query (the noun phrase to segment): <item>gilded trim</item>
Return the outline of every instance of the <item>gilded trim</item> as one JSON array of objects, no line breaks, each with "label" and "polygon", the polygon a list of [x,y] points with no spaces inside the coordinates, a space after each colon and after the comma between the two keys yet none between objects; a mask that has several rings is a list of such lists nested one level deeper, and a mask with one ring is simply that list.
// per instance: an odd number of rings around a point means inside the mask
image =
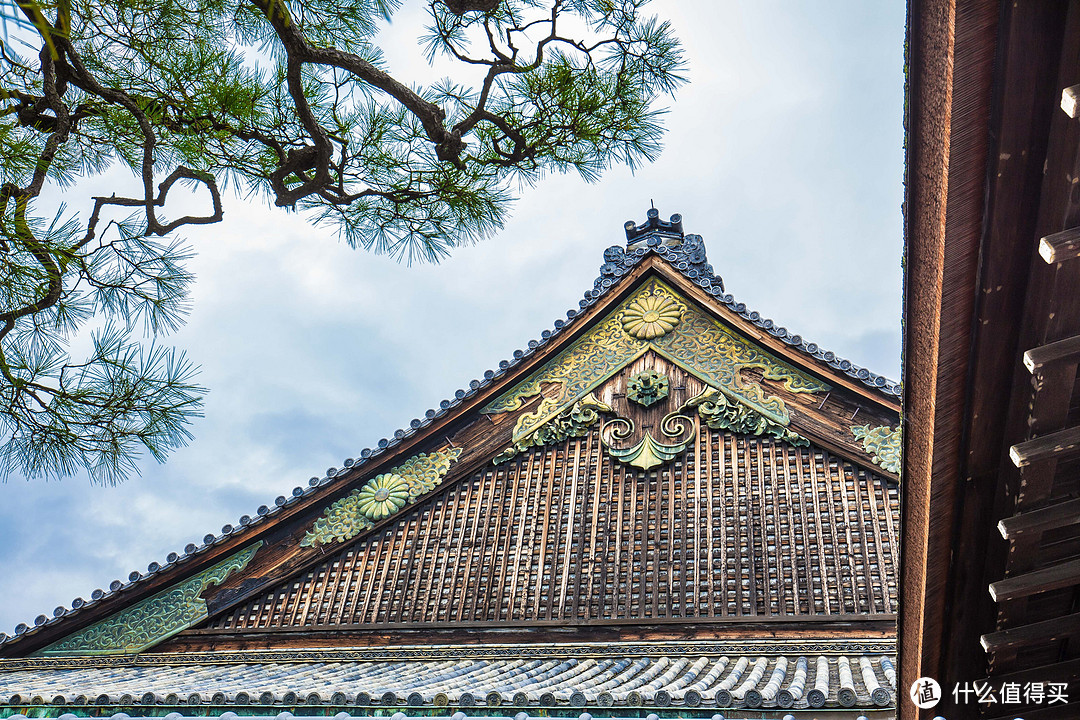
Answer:
[{"label": "gilded trim", "polygon": [[304,548],[346,541],[373,527],[374,523],[399,511],[439,485],[454,462],[460,455],[463,449],[451,447],[428,454],[419,454],[387,472],[370,479],[365,485],[327,507],[322,517],[317,519],[300,543]]},{"label": "gilded trim", "polygon": [[[781,381],[790,392],[815,393],[830,389],[828,385],[798,370],[742,338],[684,299],[661,280],[652,279],[577,341],[520,383],[485,407],[482,412],[496,414],[519,409],[524,400],[540,394],[543,385],[551,383],[556,389],[553,395],[545,396],[538,409],[519,418],[513,434],[513,442],[521,440],[590,392],[625,366],[651,349],[717,388],[730,400],[743,404],[777,424],[786,426],[790,419],[783,399],[766,395],[760,385],[743,381],[742,372],[749,369],[759,369],[765,378]],[[678,312],[680,320],[671,330],[650,339],[640,339],[624,329],[628,308],[661,301],[668,312]]]},{"label": "gilded trim", "polygon": [[534,447],[544,446],[556,443],[571,437],[580,437],[585,435],[592,426],[599,422],[601,412],[611,413],[613,408],[599,401],[592,392],[524,437],[516,441],[493,459],[493,464],[497,465],[507,462],[519,453]]},{"label": "gilded trim", "polygon": [[246,567],[263,543],[259,541],[205,571],[151,597],[143,600],[41,650],[37,654],[47,656],[124,655],[139,653],[208,618],[207,606],[201,595],[208,587],[222,583],[229,575]]}]

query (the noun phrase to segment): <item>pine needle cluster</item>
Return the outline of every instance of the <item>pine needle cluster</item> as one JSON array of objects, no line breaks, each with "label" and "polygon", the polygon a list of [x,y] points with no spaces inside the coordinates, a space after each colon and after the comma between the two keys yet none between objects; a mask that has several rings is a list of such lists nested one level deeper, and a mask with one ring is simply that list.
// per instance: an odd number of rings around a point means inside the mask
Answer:
[{"label": "pine needle cluster", "polygon": [[[221,191],[231,188],[328,223],[351,245],[409,261],[437,261],[457,246],[475,241],[500,228],[516,193],[550,171],[573,171],[592,181],[615,162],[635,166],[657,156],[662,135],[660,99],[682,83],[683,55],[669,24],[644,14],[645,0],[438,0],[428,3],[430,21],[422,43],[430,57],[448,56],[479,82],[445,78],[418,88],[391,76],[378,45],[380,27],[400,8],[398,0],[6,0],[0,6],[0,264],[0,473],[51,477],[87,471],[95,482],[115,482],[131,474],[144,451],[159,459],[190,439],[188,424],[200,411],[203,390],[195,382],[196,369],[181,353],[159,346],[158,338],[183,323],[191,278],[184,265],[191,252],[174,236],[178,228],[222,219]],[[127,168],[138,179],[139,192],[93,196],[86,213],[45,213],[42,192],[101,175],[113,167]],[[177,183],[210,198],[204,216],[164,217],[166,198]],[[90,357],[77,361],[69,355],[71,339],[95,327]]]}]

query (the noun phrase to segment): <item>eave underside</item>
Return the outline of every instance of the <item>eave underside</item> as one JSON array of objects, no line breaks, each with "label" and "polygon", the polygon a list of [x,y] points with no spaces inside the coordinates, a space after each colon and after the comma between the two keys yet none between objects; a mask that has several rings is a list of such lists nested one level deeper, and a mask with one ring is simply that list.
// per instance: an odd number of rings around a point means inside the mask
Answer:
[{"label": "eave underside", "polygon": [[[943,686],[984,681],[997,692],[1004,683],[1066,683],[1071,703],[981,707],[956,701],[948,694],[934,711],[950,718],[980,717],[1071,718],[1080,714],[1080,616],[1076,613],[1080,575],[1080,531],[1068,503],[1079,493],[1076,457],[1054,433],[1075,431],[1080,419],[1076,386],[1077,354],[1059,356],[1044,365],[1025,367],[1023,356],[1080,334],[1080,265],[1074,252],[1059,253],[1052,263],[1040,256],[1040,239],[1080,227],[1080,200],[1076,188],[1080,160],[1080,124],[1059,109],[1063,89],[1080,82],[1080,2],[1033,3],[912,2],[906,317],[904,519],[900,651],[902,687],[921,676],[937,677]],[[905,704],[900,717],[915,718],[918,711]]]}]

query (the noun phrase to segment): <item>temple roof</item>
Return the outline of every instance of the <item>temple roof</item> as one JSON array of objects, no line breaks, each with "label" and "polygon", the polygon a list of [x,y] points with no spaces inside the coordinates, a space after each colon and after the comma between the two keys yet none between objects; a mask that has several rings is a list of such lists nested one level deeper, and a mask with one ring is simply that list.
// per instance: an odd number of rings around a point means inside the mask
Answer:
[{"label": "temple roof", "polygon": [[174,707],[222,710],[307,706],[402,708],[437,707],[586,708],[882,708],[894,704],[896,691],[891,642],[839,643],[821,640],[792,644],[767,643],[639,644],[530,647],[485,646],[469,648],[410,647],[326,652],[205,653],[145,656],[124,662],[88,664],[70,660],[0,661],[0,703],[16,706]]},{"label": "temple roof", "polygon": [[[53,638],[57,626],[79,627],[77,618],[98,607],[124,607],[124,597],[143,598],[165,586],[162,579],[201,577],[226,564],[226,557],[250,538],[263,537],[280,519],[320,511],[330,499],[341,498],[345,491],[422,445],[426,437],[445,428],[465,411],[475,413],[482,401],[506,396],[511,389],[532,382],[540,393],[539,367],[574,342],[580,343],[584,332],[650,272],[674,272],[683,290],[655,284],[649,292],[681,297],[680,293],[693,289],[735,320],[746,324],[742,332],[759,336],[750,343],[737,334],[721,342],[732,342],[744,353],[744,368],[765,367],[762,383],[785,395],[793,408],[801,408],[805,432],[815,433],[828,449],[838,448],[864,467],[873,466],[885,477],[895,477],[895,462],[882,446],[883,441],[898,449],[898,433],[888,428],[890,414],[896,411],[897,384],[843,360],[753,312],[724,292],[723,283],[708,263],[700,236],[682,234],[680,217],[661,222],[655,210],[650,210],[648,222],[640,226],[627,222],[628,246],[606,249],[599,276],[576,310],[571,310],[549,330],[478,379],[403,429],[343,463],[343,469],[330,468],[322,478],[312,477],[307,486],[294,488],[290,496],[279,496],[271,506],[261,506],[254,516],[242,516],[237,524],[224,526],[220,534],[206,534],[201,545],[189,544],[182,553],[170,553],[163,563],[151,562],[146,572],[133,571],[126,582],[115,580],[107,591],[95,590],[88,602],[77,598],[70,609],[59,607],[50,616],[40,615],[33,626],[19,625],[13,638],[0,634],[0,653],[20,652],[14,646],[47,630]],[[726,392],[732,408],[752,408],[762,427],[770,427],[775,437],[802,437],[786,428],[789,419],[783,402],[776,397],[757,396],[743,388],[737,369]],[[822,377],[851,378],[856,391],[840,390],[825,392],[831,385],[806,374],[807,370]],[[787,353],[805,369],[797,369],[756,348],[754,341]],[[222,583],[232,570],[242,570],[248,558],[232,566],[213,582]],[[868,424],[861,429],[852,421],[861,410],[875,428]],[[814,392],[824,395],[816,411],[807,403]],[[837,419],[851,413],[843,427],[833,428]],[[533,442],[515,429],[514,441]],[[783,382],[770,382],[770,372],[779,372]],[[522,405],[521,395],[501,410]],[[872,601],[869,607],[887,607],[887,601]],[[896,550],[891,538],[886,543],[886,553]],[[208,587],[204,584],[192,591],[196,597]],[[888,499],[883,505],[885,515],[892,512]],[[717,378],[699,368],[700,377]],[[523,409],[513,416],[521,423]],[[810,384],[799,390],[792,383]],[[555,411],[570,410],[567,403]],[[554,410],[543,421],[554,419]]]}]

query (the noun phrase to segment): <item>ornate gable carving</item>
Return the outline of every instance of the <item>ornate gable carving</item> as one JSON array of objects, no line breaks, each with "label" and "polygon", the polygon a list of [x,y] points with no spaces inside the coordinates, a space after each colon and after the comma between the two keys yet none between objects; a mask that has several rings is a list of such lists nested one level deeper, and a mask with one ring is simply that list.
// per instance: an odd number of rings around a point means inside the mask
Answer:
[{"label": "ornate gable carving", "polygon": [[[658,424],[657,433],[641,431],[630,417],[615,417],[604,422],[601,434],[610,455],[644,470],[669,461],[685,449],[694,436],[695,423],[685,412],[698,413],[710,427],[757,435],[765,435],[802,445],[807,441],[786,428],[791,418],[781,397],[767,395],[760,385],[743,380],[742,370],[759,369],[765,378],[781,381],[788,390],[801,394],[828,391],[829,386],[783,362],[723,326],[658,279],[651,280],[639,289],[588,333],[535,373],[482,410],[491,415],[519,408],[524,400],[541,393],[543,385],[555,385],[555,392],[546,396],[536,411],[520,416],[514,429],[512,446],[498,456],[496,463],[503,462],[524,449],[580,436],[612,409],[595,398],[592,391],[615,374],[651,350],[708,383],[706,392],[683,406],[672,408]],[[645,408],[667,397],[667,378],[650,367],[631,378],[628,397]]]},{"label": "ornate gable carving", "polygon": [[115,614],[41,650],[37,654],[50,656],[71,655],[117,655],[138,653],[208,618],[206,602],[200,596],[208,587],[222,583],[230,574],[244,569],[262,545],[260,541],[206,570],[172,587],[120,611]]},{"label": "ornate gable carving", "polygon": [[[484,413],[495,414],[519,409],[524,400],[540,394],[542,385],[553,384],[558,388],[554,395],[546,397],[536,412],[522,416],[516,425],[513,440],[517,442],[579,400],[616,372],[651,349],[700,377],[732,401],[743,404],[776,423],[786,426],[790,419],[782,398],[766,395],[758,384],[744,382],[741,371],[754,368],[760,370],[765,378],[781,381],[788,390],[799,393],[827,392],[829,386],[787,364],[737,335],[688,302],[662,281],[653,278],[584,336],[526,379],[483,409]],[[653,321],[649,312],[658,315]]]}]

